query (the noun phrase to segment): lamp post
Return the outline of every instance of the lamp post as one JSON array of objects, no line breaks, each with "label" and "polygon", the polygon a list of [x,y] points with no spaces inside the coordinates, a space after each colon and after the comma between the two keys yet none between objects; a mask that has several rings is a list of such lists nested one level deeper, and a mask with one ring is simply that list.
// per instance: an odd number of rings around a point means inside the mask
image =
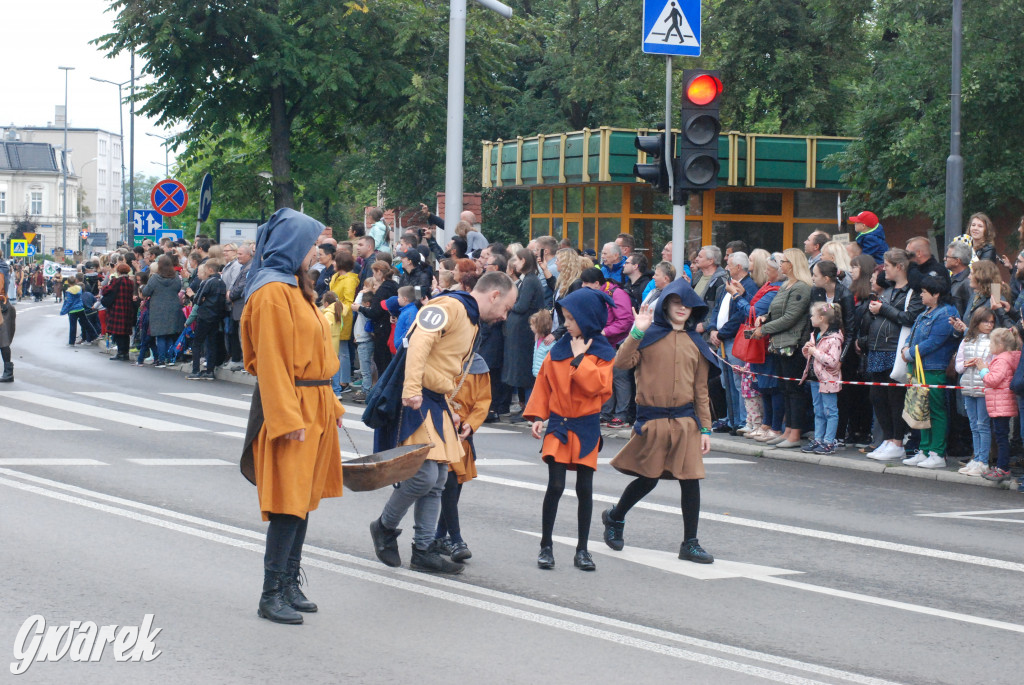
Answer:
[{"label": "lamp post", "polygon": [[[81,209],[81,204],[75,204],[78,211],[77,218],[79,219],[75,222],[79,225],[75,229],[79,231],[79,240],[78,238],[79,252],[84,252],[84,248],[83,241],[81,237],[81,224],[82,220]],[[80,179],[83,177],[84,170],[87,165],[98,161],[98,157],[94,157],[83,163],[80,168],[76,169],[76,176]],[[79,184],[78,190],[81,191],[81,184]]]},{"label": "lamp post", "polygon": [[[270,186],[269,192],[272,193],[273,177],[272,172],[262,171],[255,175],[267,181]],[[265,211],[265,203],[261,201],[261,219],[260,223],[262,224],[266,222]]]},{"label": "lamp post", "polygon": [[960,151],[961,133],[961,70],[962,48],[962,0],[953,0],[952,27],[951,101],[950,150],[946,165],[945,212],[945,231],[944,242],[947,249],[954,237],[962,231],[964,161]]},{"label": "lamp post", "polygon": [[64,139],[62,151],[63,187],[62,226],[62,248],[66,253],[67,237],[67,165],[68,161],[67,156],[68,112],[68,73],[75,68],[71,67],[60,66],[59,69],[65,71],[65,91],[64,132]]},{"label": "lamp post", "polygon": [[121,240],[126,240],[127,227],[129,222],[129,216],[130,208],[125,200],[125,166],[124,143],[123,108],[122,87],[130,83],[131,80],[119,83],[95,77],[90,77],[90,79],[98,82],[111,84],[117,86],[118,91],[120,133],[120,148],[121,180],[120,189],[123,218],[121,229]]},{"label": "lamp post", "polygon": [[157,134],[151,132],[147,132],[146,135],[148,136],[157,138],[162,140],[165,148],[165,178],[170,178],[169,174],[168,153],[168,142],[170,137]]}]

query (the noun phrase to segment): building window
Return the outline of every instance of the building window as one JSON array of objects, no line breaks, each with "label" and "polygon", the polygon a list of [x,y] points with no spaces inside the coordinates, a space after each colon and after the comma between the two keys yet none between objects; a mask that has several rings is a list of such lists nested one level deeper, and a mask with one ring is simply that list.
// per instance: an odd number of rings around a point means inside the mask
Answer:
[{"label": "building window", "polygon": [[116,214],[120,214],[120,201],[116,199],[115,199],[113,200],[112,201],[112,213]]},{"label": "building window", "polygon": [[113,180],[113,186],[120,186],[121,182],[121,172],[116,170],[112,172]]},{"label": "building window", "polygon": [[98,153],[101,155],[105,155],[107,150],[107,141],[102,139],[98,140]]},{"label": "building window", "polygon": [[106,185],[106,169],[99,169],[97,173],[98,173],[98,185]]},{"label": "building window", "polygon": [[30,214],[34,216],[40,216],[43,212],[43,195],[42,191],[30,191]]},{"label": "building window", "polygon": [[6,199],[6,191],[0,191],[0,215],[7,214]]},{"label": "building window", "polygon": [[106,200],[102,198],[97,200],[98,206],[98,213],[106,213]]},{"label": "building window", "polygon": [[116,157],[120,157],[121,151],[121,144],[118,142],[114,142],[112,146],[112,154]]}]

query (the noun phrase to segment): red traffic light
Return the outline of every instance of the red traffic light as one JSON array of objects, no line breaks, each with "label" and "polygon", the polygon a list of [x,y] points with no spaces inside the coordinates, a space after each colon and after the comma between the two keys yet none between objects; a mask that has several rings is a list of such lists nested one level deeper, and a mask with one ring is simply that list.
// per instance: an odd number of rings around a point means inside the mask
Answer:
[{"label": "red traffic light", "polygon": [[686,87],[686,97],[692,103],[699,106],[705,106],[710,104],[722,93],[722,82],[715,76],[708,74],[700,74],[691,80]]}]

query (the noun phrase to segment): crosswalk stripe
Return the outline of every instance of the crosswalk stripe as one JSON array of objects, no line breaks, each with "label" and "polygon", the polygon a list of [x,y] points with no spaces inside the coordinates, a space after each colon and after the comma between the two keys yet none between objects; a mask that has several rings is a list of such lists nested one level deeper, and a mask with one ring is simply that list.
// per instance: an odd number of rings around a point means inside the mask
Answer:
[{"label": "crosswalk stripe", "polygon": [[44,406],[51,409],[146,429],[159,432],[205,432],[204,429],[165,421],[133,414],[120,412],[106,408],[85,404],[80,401],[72,401],[28,391],[7,391],[0,393],[0,397]]},{"label": "crosswalk stripe", "polygon": [[89,459],[67,458],[0,458],[0,466],[104,466],[109,464],[97,460]]},{"label": "crosswalk stripe", "polygon": [[245,439],[245,433],[241,432],[233,432],[227,431],[229,432],[218,432],[215,434],[223,436],[240,439]]},{"label": "crosswalk stripe", "polygon": [[191,401],[213,404],[218,406],[238,409],[249,410],[251,405],[250,401],[237,400],[218,396],[201,393],[162,393],[163,395]]},{"label": "crosswalk stripe", "polygon": [[31,427],[49,431],[94,431],[96,428],[73,423],[29,412],[25,412],[0,405],[0,420],[5,420]]},{"label": "crosswalk stripe", "polygon": [[232,463],[221,459],[205,458],[133,458],[126,461],[145,466],[229,466],[233,465]]},{"label": "crosswalk stripe", "polygon": [[247,418],[217,414],[208,409],[198,408],[163,402],[147,398],[120,393],[104,392],[77,392],[77,394],[103,400],[184,417],[241,428],[245,428],[247,424]]}]

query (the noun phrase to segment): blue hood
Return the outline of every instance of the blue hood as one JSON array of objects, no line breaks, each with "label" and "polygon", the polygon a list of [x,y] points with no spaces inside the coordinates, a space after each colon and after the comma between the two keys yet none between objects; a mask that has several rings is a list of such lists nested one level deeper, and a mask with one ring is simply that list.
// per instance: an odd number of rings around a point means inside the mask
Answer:
[{"label": "blue hood", "polygon": [[[602,333],[603,328],[607,325],[609,308],[614,306],[614,302],[606,293],[588,288],[582,288],[557,301],[554,306],[564,321],[563,309],[572,315],[580,329],[583,340],[592,340],[588,353],[606,361],[612,360],[615,356],[615,350]],[[556,342],[550,352],[552,361],[558,361],[573,357],[571,349],[571,335],[565,334]]]},{"label": "blue hood", "polygon": [[268,283],[279,282],[298,287],[295,275],[319,235],[323,231],[324,225],[312,218],[289,208],[284,208],[275,212],[267,223],[259,228],[255,250],[248,273],[245,294],[246,302],[254,292]]},{"label": "blue hood", "polygon": [[665,312],[668,296],[675,295],[681,298],[683,305],[689,307],[693,310],[686,324],[686,331],[704,358],[708,360],[710,366],[709,373],[713,376],[720,372],[719,361],[701,335],[694,330],[697,323],[705,319],[709,308],[705,302],[683,278],[674,281],[664,288],[658,301],[651,326],[646,332],[639,345],[640,350],[659,341],[673,330]]}]

